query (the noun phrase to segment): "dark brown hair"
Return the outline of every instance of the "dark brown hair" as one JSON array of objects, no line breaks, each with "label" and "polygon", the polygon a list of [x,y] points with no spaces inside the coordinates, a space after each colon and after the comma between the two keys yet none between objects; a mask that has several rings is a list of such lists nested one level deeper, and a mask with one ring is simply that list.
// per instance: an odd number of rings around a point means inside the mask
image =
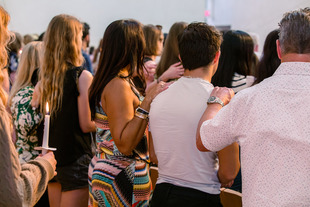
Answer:
[{"label": "dark brown hair", "polygon": [[249,75],[253,66],[254,46],[253,40],[249,34],[243,31],[237,30],[230,30],[225,33],[223,37],[223,42],[221,46],[221,55],[219,61],[218,69],[212,78],[212,82],[215,86],[226,87],[231,87],[231,83],[235,72],[236,73],[246,76]]},{"label": "dark brown hair", "polygon": [[[91,111],[92,119],[94,118],[96,105],[98,106],[101,99],[101,95],[105,87],[113,78],[117,76],[121,69],[122,69],[129,65],[130,69],[128,77],[123,77],[133,79],[133,74],[137,69],[137,74],[140,79],[144,81],[143,70],[143,53],[145,46],[145,42],[141,24],[135,20],[118,20],[111,23],[107,28],[104,34],[101,46],[101,53],[99,61],[98,69],[95,75],[89,91],[89,100]],[[145,82],[143,85],[144,88],[141,90],[145,90]]]},{"label": "dark brown hair", "polygon": [[178,35],[182,33],[188,24],[184,22],[175,22],[171,27],[169,31],[167,39],[165,43],[162,55],[156,71],[156,76],[159,77],[173,64],[174,64],[180,61],[178,55],[179,57],[178,39]]},{"label": "dark brown hair", "polygon": [[267,36],[264,44],[262,57],[257,66],[255,77],[256,77],[255,84],[256,84],[269,77],[273,75],[276,69],[277,69],[281,62],[279,58],[278,59],[277,50],[276,41],[279,37],[279,31],[278,29],[270,32]]}]

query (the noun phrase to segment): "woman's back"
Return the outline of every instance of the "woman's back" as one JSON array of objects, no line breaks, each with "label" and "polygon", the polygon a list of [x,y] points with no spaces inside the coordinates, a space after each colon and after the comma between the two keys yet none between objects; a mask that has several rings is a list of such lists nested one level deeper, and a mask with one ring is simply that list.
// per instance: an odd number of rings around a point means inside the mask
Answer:
[{"label": "woman's back", "polygon": [[55,114],[51,114],[50,137],[50,146],[56,147],[55,156],[57,161],[58,161],[57,165],[62,166],[71,163],[76,160],[83,155],[87,154],[92,158],[91,145],[91,138],[89,133],[83,133],[80,126],[79,122],[78,109],[78,102],[77,100],[79,95],[78,86],[78,80],[81,74],[84,69],[80,67],[77,67],[67,70],[64,81],[63,91],[62,104],[59,111]]}]

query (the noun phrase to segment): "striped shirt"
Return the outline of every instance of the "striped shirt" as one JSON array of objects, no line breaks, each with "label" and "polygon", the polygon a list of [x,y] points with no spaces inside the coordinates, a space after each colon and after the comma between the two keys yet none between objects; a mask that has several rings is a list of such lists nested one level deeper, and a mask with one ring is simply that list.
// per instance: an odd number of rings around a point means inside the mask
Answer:
[{"label": "striped shirt", "polygon": [[241,75],[237,73],[235,73],[232,79],[232,87],[231,87],[235,93],[239,92],[241,90],[249,87],[253,84],[254,80],[254,77],[252,76],[247,76]]}]

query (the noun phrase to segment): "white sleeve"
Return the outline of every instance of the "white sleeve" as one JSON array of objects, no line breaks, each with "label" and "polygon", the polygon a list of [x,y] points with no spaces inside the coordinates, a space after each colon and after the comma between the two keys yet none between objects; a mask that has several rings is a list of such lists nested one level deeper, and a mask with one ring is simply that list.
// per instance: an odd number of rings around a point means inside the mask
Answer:
[{"label": "white sleeve", "polygon": [[206,148],[211,151],[218,151],[228,146],[234,142],[238,141],[238,135],[240,131],[238,128],[240,128],[240,118],[239,113],[240,109],[238,108],[242,102],[239,97],[234,97],[229,104],[222,108],[216,115],[213,119],[205,121],[202,125],[200,129],[200,133],[202,142],[205,147]]}]

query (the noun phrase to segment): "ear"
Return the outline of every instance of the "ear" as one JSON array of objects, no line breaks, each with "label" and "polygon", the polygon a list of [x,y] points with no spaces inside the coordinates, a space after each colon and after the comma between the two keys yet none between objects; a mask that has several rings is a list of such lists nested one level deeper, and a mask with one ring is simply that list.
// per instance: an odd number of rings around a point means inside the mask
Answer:
[{"label": "ear", "polygon": [[216,51],[215,59],[214,57],[213,64],[217,64],[219,60],[221,52],[220,53],[220,49],[217,53]]},{"label": "ear", "polygon": [[280,45],[279,40],[276,40],[277,52],[277,54],[280,60],[282,59],[282,57]]},{"label": "ear", "polygon": [[180,55],[179,53],[178,57],[180,61],[181,63],[182,61],[182,60],[180,56]]}]

